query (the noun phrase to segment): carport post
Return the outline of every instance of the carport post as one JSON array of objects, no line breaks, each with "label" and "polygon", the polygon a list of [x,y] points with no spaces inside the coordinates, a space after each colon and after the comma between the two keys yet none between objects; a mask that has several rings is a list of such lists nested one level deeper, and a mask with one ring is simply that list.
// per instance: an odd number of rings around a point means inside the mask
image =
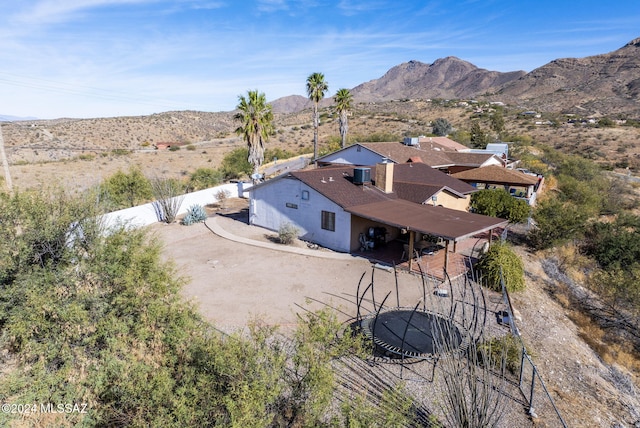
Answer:
[{"label": "carport post", "polygon": [[410,273],[412,269],[412,263],[414,250],[415,232],[416,231],[410,230],[409,233],[409,238],[408,265],[408,269]]},{"label": "carport post", "polygon": [[449,250],[450,240],[447,240],[445,246],[444,265],[444,274],[446,275],[448,271],[449,257]]}]

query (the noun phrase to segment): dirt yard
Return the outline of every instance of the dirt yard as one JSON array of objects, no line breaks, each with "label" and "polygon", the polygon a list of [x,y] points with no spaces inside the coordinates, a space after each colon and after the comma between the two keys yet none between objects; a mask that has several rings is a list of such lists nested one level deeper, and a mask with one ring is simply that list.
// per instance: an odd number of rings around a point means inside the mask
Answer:
[{"label": "dirt yard", "polygon": [[[184,297],[195,304],[202,315],[219,329],[228,332],[243,328],[252,318],[258,317],[268,324],[280,326],[282,332],[290,331],[296,324],[298,314],[328,306],[338,310],[343,320],[354,317],[356,288],[363,273],[363,287],[371,282],[372,264],[366,259],[341,255],[336,258],[325,250],[309,250],[304,242],[298,241],[291,246],[276,245],[277,234],[246,224],[245,201],[235,200],[220,214],[212,214],[207,223],[189,226],[157,224],[150,227],[165,244],[164,256],[175,262],[179,273],[185,277]],[[535,362],[567,425],[571,427],[613,427],[640,426],[640,402],[630,376],[623,368],[608,366],[579,336],[579,331],[552,297],[551,283],[534,255],[519,250],[525,262],[527,289],[512,296],[517,315],[516,322]],[[402,296],[414,302],[421,297],[421,283],[415,276],[401,272],[399,279]],[[376,289],[381,298],[394,287],[394,275],[383,270],[374,269]],[[533,426],[550,427],[563,426],[548,407],[539,419],[522,423],[521,417],[517,426]],[[206,225],[219,227],[235,236],[236,240],[226,239],[216,234]],[[258,244],[252,245],[237,240],[250,240]],[[500,305],[492,296],[493,305]]]}]

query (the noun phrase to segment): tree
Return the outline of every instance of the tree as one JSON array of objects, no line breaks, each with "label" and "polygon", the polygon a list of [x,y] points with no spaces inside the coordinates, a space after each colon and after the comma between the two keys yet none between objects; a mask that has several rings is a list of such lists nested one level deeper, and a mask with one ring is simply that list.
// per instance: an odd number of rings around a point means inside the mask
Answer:
[{"label": "tree", "polygon": [[347,134],[348,130],[348,114],[351,107],[352,95],[348,89],[342,88],[337,91],[334,99],[336,103],[336,110],[339,115],[339,124],[341,139],[341,143],[342,149],[346,147]]},{"label": "tree", "polygon": [[433,122],[432,129],[433,134],[437,136],[447,136],[452,130],[452,126],[450,122],[443,118],[438,118]]},{"label": "tree", "polygon": [[470,132],[471,136],[470,141],[473,148],[485,148],[488,140],[486,133],[482,129],[478,121],[474,121],[471,128]]},{"label": "tree", "polygon": [[318,72],[315,72],[308,76],[306,86],[308,97],[313,103],[314,135],[314,163],[318,156],[318,135],[319,119],[318,104],[323,99],[325,94],[328,90],[328,85],[323,74]]},{"label": "tree", "polygon": [[505,124],[502,112],[500,110],[496,110],[491,116],[490,121],[490,128],[498,135],[498,139],[504,130]]},{"label": "tree", "polygon": [[236,134],[242,136],[247,143],[248,151],[248,161],[253,167],[253,177],[257,177],[260,167],[264,160],[264,155],[265,145],[274,129],[273,124],[273,114],[271,105],[266,102],[265,94],[257,91],[258,90],[248,91],[246,98],[243,94],[238,97],[239,103],[236,108],[240,111],[233,117],[240,122],[240,126],[236,130]]}]

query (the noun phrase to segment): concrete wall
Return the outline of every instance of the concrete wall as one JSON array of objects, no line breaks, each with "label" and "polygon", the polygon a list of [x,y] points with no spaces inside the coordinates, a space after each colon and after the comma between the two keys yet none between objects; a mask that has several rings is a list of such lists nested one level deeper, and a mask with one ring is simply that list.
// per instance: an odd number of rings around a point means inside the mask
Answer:
[{"label": "concrete wall", "polygon": [[[133,228],[146,226],[154,223],[160,221],[154,202],[145,204],[109,213],[102,216],[104,224],[107,228],[116,227],[123,224]],[[183,200],[178,211],[178,215],[185,214],[191,206],[197,204],[203,206],[217,202],[216,194],[221,190],[225,190],[229,192],[230,197],[248,197],[247,189],[251,186],[251,183],[230,183],[182,195]]]}]

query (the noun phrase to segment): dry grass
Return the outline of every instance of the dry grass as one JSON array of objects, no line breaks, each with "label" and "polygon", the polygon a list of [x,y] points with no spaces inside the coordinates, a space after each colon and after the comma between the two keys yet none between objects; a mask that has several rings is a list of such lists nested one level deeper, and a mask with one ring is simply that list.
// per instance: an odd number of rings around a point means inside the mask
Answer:
[{"label": "dry grass", "polygon": [[[189,174],[199,167],[217,167],[225,154],[245,143],[234,135],[235,125],[232,112],[213,113],[187,111],[165,113],[148,116],[74,120],[66,119],[46,121],[3,123],[2,128],[15,185],[20,188],[37,187],[54,178],[65,187],[79,188],[96,183],[120,169],[127,170],[132,164],[153,176],[160,175],[177,178]],[[431,121],[444,117],[459,130],[470,130],[472,120],[480,120],[482,128],[489,132],[489,111],[478,116],[474,111],[475,107],[464,107],[420,100],[355,104],[349,124],[350,140],[364,141],[375,135],[393,136],[398,140],[404,137],[431,133]],[[640,164],[640,147],[636,143],[640,136],[640,129],[631,127],[597,128],[588,126],[564,124],[558,126],[534,125],[534,119],[522,119],[516,114],[523,109],[505,110],[506,132],[508,136],[525,136],[528,141],[549,145],[564,151],[588,156],[603,164],[611,165],[625,161]],[[269,147],[286,149],[295,153],[312,150],[313,133],[311,110],[306,110],[296,114],[276,115],[276,132],[269,142]],[[320,150],[328,148],[330,140],[339,136],[337,119],[329,107],[321,111],[320,135]],[[180,142],[189,146],[175,152],[155,152],[152,145],[158,142]],[[567,121],[562,115],[548,115],[560,121]],[[626,172],[625,168],[617,168],[621,172]]]}]

